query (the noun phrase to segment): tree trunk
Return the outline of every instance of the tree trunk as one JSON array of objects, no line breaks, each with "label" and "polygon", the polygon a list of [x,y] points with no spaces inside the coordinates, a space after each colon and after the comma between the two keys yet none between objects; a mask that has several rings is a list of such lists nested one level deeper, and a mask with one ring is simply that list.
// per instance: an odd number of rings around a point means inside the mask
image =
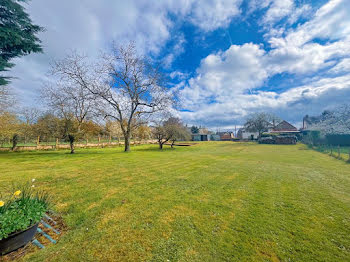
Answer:
[{"label": "tree trunk", "polygon": [[161,149],[163,149],[163,144],[160,140],[159,143],[159,149],[163,150]]},{"label": "tree trunk", "polygon": [[175,143],[175,141],[172,141],[171,147],[172,149]]},{"label": "tree trunk", "polygon": [[73,135],[69,135],[68,137],[69,137],[70,148],[71,150],[71,154],[74,154],[75,153],[74,142],[75,139]]},{"label": "tree trunk", "polygon": [[127,135],[125,135],[124,140],[124,148],[125,146],[124,150],[125,152],[129,152],[130,150],[130,137],[127,133]]},{"label": "tree trunk", "polygon": [[18,136],[16,133],[13,137],[12,142],[12,150],[15,150],[17,146],[18,140]]}]

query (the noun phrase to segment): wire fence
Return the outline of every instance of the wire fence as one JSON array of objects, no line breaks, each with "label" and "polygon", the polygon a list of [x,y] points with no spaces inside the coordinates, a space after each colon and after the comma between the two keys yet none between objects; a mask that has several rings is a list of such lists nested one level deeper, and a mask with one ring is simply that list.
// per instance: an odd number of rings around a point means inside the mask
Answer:
[{"label": "wire fence", "polygon": [[317,145],[319,146],[314,146],[313,148],[320,152],[328,154],[333,157],[350,162],[350,147],[348,146],[341,146],[323,145]]}]

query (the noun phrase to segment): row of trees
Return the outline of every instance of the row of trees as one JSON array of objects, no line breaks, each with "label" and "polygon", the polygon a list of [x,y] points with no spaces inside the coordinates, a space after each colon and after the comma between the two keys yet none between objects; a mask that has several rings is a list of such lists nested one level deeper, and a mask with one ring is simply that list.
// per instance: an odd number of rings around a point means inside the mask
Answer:
[{"label": "row of trees", "polygon": [[[125,139],[119,121],[106,121],[100,124],[92,120],[87,120],[80,123],[72,117],[63,118],[58,116],[53,113],[41,113],[37,110],[32,108],[22,109],[19,115],[10,112],[4,111],[0,114],[0,145],[7,144],[12,144],[14,149],[20,138],[23,143],[30,143],[53,142],[57,140],[63,140],[70,143],[71,153],[74,153],[74,147],[75,141],[83,141],[87,143],[92,139],[104,137],[110,141],[118,139],[118,142]],[[155,126],[139,125],[131,130],[131,139],[139,141],[153,139],[157,140],[161,150],[166,142],[171,142],[172,147],[177,140],[188,140],[191,138],[190,133],[178,118],[171,117],[164,121],[159,121]]]},{"label": "row of trees", "polygon": [[[14,148],[20,138],[24,143],[28,143],[52,142],[58,140],[64,140],[70,143],[71,153],[74,153],[74,147],[75,141],[80,141],[84,140],[87,144],[89,140],[98,137],[108,137],[110,142],[113,139],[124,140],[124,134],[121,128],[119,121],[113,120],[106,120],[99,123],[99,116],[92,114],[94,107],[91,107],[88,111],[84,112],[75,104],[70,104],[69,101],[75,100],[80,95],[73,95],[74,99],[54,96],[57,92],[46,88],[43,93],[51,104],[52,109],[58,109],[58,111],[52,110],[48,112],[40,112],[36,109],[32,108],[26,108],[19,111],[15,114],[9,110],[13,101],[10,94],[6,92],[6,99],[0,98],[1,103],[0,110],[0,145],[12,143]],[[190,133],[178,118],[170,117],[163,121],[157,121],[151,126],[145,124],[141,125],[133,124],[130,137],[135,140],[143,141],[141,140],[156,139],[161,149],[165,143],[171,142],[172,148],[176,140],[190,140]],[[68,90],[70,95],[72,90]],[[52,103],[58,101],[60,103]]]},{"label": "row of trees", "polygon": [[[124,140],[122,130],[118,121],[109,121],[99,124],[91,120],[88,120],[81,123],[70,118],[61,118],[51,113],[39,113],[36,109],[28,108],[21,112],[19,116],[9,112],[4,112],[0,114],[0,144],[12,144],[13,149],[15,147],[20,138],[25,143],[53,142],[57,140],[63,140],[70,143],[71,153],[75,153],[74,144],[75,141],[83,141],[87,143],[92,139],[99,137],[107,138],[110,142],[117,139],[119,141]],[[182,123],[179,118],[171,117],[164,121],[160,121],[156,126],[140,125],[133,129],[131,134],[131,138],[140,142],[144,140],[156,139],[159,145],[161,150],[164,144],[170,142],[172,148],[177,140],[189,140],[191,136],[189,131]]]},{"label": "row of trees", "polygon": [[[121,140],[122,134],[118,122],[108,121],[102,124],[99,124],[91,120],[86,121],[81,124],[73,120],[67,121],[67,119],[61,118],[51,113],[44,113],[40,114],[36,109],[25,109],[19,115],[9,112],[4,112],[0,114],[0,144],[9,143],[14,140],[14,137],[20,137],[25,144],[35,141],[37,143],[55,141],[56,139],[69,141],[69,134],[74,134],[74,139],[88,142],[90,139],[98,137],[106,137]],[[142,140],[151,138],[151,129],[147,126],[141,126],[132,133],[133,139]],[[74,151],[74,143],[72,143],[72,151]]]}]

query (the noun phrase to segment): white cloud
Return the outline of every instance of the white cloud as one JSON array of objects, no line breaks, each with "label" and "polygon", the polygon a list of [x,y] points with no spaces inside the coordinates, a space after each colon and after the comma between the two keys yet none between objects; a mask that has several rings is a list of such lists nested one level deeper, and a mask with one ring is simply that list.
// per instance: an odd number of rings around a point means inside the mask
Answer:
[{"label": "white cloud", "polygon": [[197,76],[189,80],[189,84],[181,93],[182,98],[185,107],[192,110],[196,110],[201,105],[215,101],[225,100],[225,98],[238,94],[248,89],[252,89],[262,84],[267,77],[267,73],[262,62],[265,51],[255,44],[249,43],[242,46],[232,45],[227,51],[209,55],[203,59],[200,66],[197,70]]},{"label": "white cloud", "polygon": [[350,58],[344,58],[332,68],[328,71],[331,73],[335,74],[339,74],[346,73],[346,74],[350,72]]},{"label": "white cloud", "polygon": [[229,128],[236,124],[241,124],[244,117],[253,112],[266,111],[272,112],[295,123],[301,121],[302,117],[307,113],[312,114],[318,114],[326,108],[331,108],[339,105],[344,101],[344,97],[350,97],[350,75],[340,77],[319,79],[318,81],[312,81],[308,84],[290,89],[280,94],[273,92],[259,91],[252,94],[239,94],[229,97],[219,103],[209,104],[204,105],[193,112],[181,112],[181,116],[189,123],[206,125],[214,129],[217,125]]},{"label": "white cloud", "polygon": [[[44,50],[44,54],[33,54],[14,61],[17,65],[11,70],[10,75],[19,78],[13,80],[11,85],[16,93],[20,94],[25,104],[32,104],[39,91],[48,69],[50,60],[59,59],[66,55],[70,50],[75,49],[93,56],[98,54],[100,50],[108,47],[112,40],[122,43],[131,40],[135,41],[140,51],[157,55],[171,37],[174,21],[169,17],[169,13],[181,20],[190,21],[201,29],[208,31],[227,26],[231,19],[238,14],[240,0],[199,1],[191,0],[166,0],[150,2],[146,0],[114,1],[103,0],[97,1],[90,0],[82,1],[72,0],[53,1],[37,0],[24,4],[33,21],[46,29],[40,36]],[[184,36],[180,34],[177,42],[167,60],[169,66],[177,55],[181,54],[185,41]]]},{"label": "white cloud", "polygon": [[[272,70],[277,73],[283,72],[298,73],[314,72],[318,70],[334,64],[333,60],[338,59],[350,53],[350,5],[346,4],[347,0],[332,0],[319,9],[311,20],[299,26],[295,29],[291,29],[284,33],[285,37],[272,37],[268,41],[273,49],[269,54],[270,63],[272,64]],[[320,39],[326,42],[324,43],[313,42]]]},{"label": "white cloud", "polygon": [[183,32],[178,34],[172,37],[172,39],[174,43],[167,51],[168,51],[168,54],[162,59],[163,61],[163,66],[168,69],[171,68],[172,64],[176,58],[177,57],[182,54],[185,50],[184,46],[186,42]]},{"label": "white cloud", "polygon": [[[303,112],[316,113],[327,104],[331,105],[350,95],[349,77],[350,31],[350,6],[347,0],[331,0],[312,15],[310,5],[297,5],[298,1],[286,0],[251,0],[250,5],[250,12],[259,9],[265,12],[261,21],[270,50],[266,52],[262,45],[248,43],[241,45],[233,45],[227,50],[212,53],[203,59],[193,77],[185,81],[186,74],[176,71],[170,76],[182,81],[174,89],[179,89],[184,108],[195,112],[182,112],[185,122],[202,123],[213,127],[219,124],[228,126],[236,121],[240,122],[249,111],[271,110],[296,121]],[[132,39],[136,41],[140,51],[157,55],[170,39],[174,40],[164,60],[170,67],[175,58],[183,53],[186,40],[183,34],[176,31],[175,23],[179,20],[191,23],[204,33],[220,28],[228,27],[232,20],[240,17],[241,0],[173,0],[155,1],[150,4],[148,0],[111,1],[104,0],[98,1],[51,1],[38,0],[29,2],[28,11],[35,22],[45,27],[46,31],[41,34],[45,54],[33,54],[14,61],[18,65],[9,73],[20,78],[11,83],[15,90],[27,104],[32,104],[46,76],[50,60],[54,58],[61,58],[71,49],[77,49],[96,56],[100,50],[109,46],[111,40],[122,42]],[[258,90],[273,75],[286,73],[305,78],[303,85],[276,92]],[[289,25],[298,22],[300,17],[306,18],[304,14],[309,14],[310,20],[291,29]],[[323,77],[309,77],[329,68]],[[281,21],[286,21],[281,25],[275,26]]]},{"label": "white cloud", "polygon": [[283,18],[291,14],[294,8],[294,1],[292,0],[272,0],[270,6],[266,12],[266,13],[263,19],[263,23],[266,24],[273,24],[279,21]]},{"label": "white cloud", "polygon": [[170,73],[170,78],[174,79],[178,79],[183,80],[187,77],[187,74],[184,73],[179,71],[174,71]]},{"label": "white cloud", "polygon": [[231,21],[233,17],[234,17],[240,14],[240,8],[241,0],[202,0],[200,1],[195,1],[193,7],[191,14],[191,19],[192,23],[200,28],[205,31],[212,31],[220,27],[227,27]]},{"label": "white cloud", "polygon": [[251,0],[249,3],[248,13],[252,13],[258,10],[261,11],[261,10],[265,11],[264,15],[260,21],[261,25],[265,27],[265,29],[270,29],[277,23],[287,18],[283,23],[293,24],[298,21],[299,18],[303,18],[307,16],[311,15],[311,6],[307,4],[298,4],[298,2],[293,0]]},{"label": "white cloud", "polygon": [[344,39],[349,39],[350,29],[350,18],[349,14],[350,10],[350,6],[347,0],[331,0],[317,11],[313,18],[307,22],[299,26],[294,31],[293,29],[289,31],[284,39],[276,39],[272,38],[270,42],[273,47],[279,47],[280,45],[295,46],[300,46],[316,38],[323,39],[335,40]]},{"label": "white cloud", "polygon": [[350,41],[339,41],[327,44],[310,43],[299,46],[288,45],[284,46],[280,46],[270,51],[268,55],[269,66],[270,70],[274,73],[280,73],[284,72],[295,73],[305,73],[316,72],[320,69],[333,65],[335,62],[334,60],[342,57],[346,54],[350,52]]},{"label": "white cloud", "polygon": [[303,5],[299,7],[294,8],[294,10],[289,14],[288,21],[289,24],[293,24],[298,21],[299,18],[306,18],[311,16],[311,13],[312,9],[310,5],[306,4]]},{"label": "white cloud", "polygon": [[[224,126],[240,122],[248,112],[265,110],[275,112],[283,117],[298,122],[305,113],[317,113],[327,106],[332,106],[346,100],[350,93],[350,74],[349,69],[350,39],[349,35],[350,25],[350,5],[346,4],[347,0],[332,0],[320,8],[309,21],[293,29],[281,30],[278,37],[271,37],[269,41],[271,50],[266,52],[261,46],[255,44],[233,45],[226,51],[212,54],[203,59],[196,75],[190,79],[181,92],[184,108],[192,110],[181,114],[188,122],[206,124],[213,127],[219,123]],[[304,77],[304,85],[287,88],[278,92],[262,91],[258,89],[272,76],[284,73],[293,74],[300,77]],[[322,70],[333,67],[332,69],[317,77],[307,77],[317,74]]]}]

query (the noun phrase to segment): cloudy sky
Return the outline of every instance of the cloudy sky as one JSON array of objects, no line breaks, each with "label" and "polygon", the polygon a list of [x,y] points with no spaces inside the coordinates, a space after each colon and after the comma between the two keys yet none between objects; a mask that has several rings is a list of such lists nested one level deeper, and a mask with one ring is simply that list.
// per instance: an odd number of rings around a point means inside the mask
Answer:
[{"label": "cloudy sky", "polygon": [[33,0],[25,5],[34,22],[46,28],[40,35],[45,54],[33,54],[15,61],[17,65],[10,73],[17,78],[11,84],[24,105],[38,105],[37,98],[51,60],[63,58],[72,49],[94,56],[108,47],[112,40],[123,43],[131,40],[135,41],[140,51],[163,62],[164,70],[169,74],[169,88],[177,90],[181,100],[179,113],[185,123],[202,125],[212,128],[229,128],[243,123],[246,116],[252,112],[267,111],[272,112],[297,125],[305,114],[319,114],[324,110],[349,101],[350,95],[350,0],[160,0],[114,0],[63,0],[59,1],[47,0]]}]

